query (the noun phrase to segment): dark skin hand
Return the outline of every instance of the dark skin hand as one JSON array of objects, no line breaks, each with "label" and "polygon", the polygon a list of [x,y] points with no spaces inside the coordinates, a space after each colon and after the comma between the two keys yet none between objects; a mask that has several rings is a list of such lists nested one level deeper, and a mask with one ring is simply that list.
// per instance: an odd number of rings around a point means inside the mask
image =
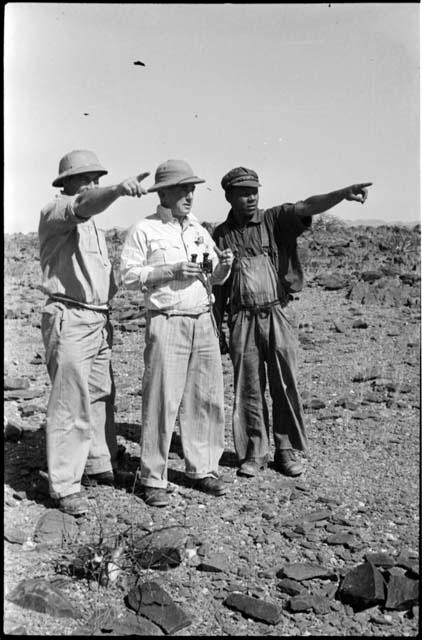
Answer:
[{"label": "dark skin hand", "polygon": [[322,213],[335,206],[344,200],[360,202],[362,205],[368,197],[368,188],[373,183],[358,183],[327,194],[312,196],[301,202],[296,203],[296,214],[303,217],[316,215]]},{"label": "dark skin hand", "polygon": [[[344,200],[360,202],[362,205],[368,197],[368,189],[373,183],[367,182],[365,183],[357,183],[341,189],[325,194],[312,196],[295,204],[296,214],[301,217],[306,217],[316,215],[322,213],[335,206]],[[242,225],[246,224],[254,215],[258,207],[259,195],[257,187],[233,187],[226,192],[226,198],[232,207],[234,218],[237,224]]]}]

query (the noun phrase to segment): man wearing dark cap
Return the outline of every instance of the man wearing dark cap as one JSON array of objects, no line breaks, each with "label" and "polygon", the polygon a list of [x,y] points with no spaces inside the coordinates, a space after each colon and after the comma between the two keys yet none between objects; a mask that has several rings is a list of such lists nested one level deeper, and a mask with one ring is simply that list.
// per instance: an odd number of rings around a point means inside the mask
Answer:
[{"label": "man wearing dark cap", "polygon": [[239,476],[252,477],[267,465],[269,454],[269,418],[265,395],[267,375],[273,406],[272,421],[275,450],[274,468],[286,476],[299,476],[304,468],[295,458],[294,450],[307,452],[307,441],[301,403],[296,380],[296,356],[297,340],[293,315],[288,304],[295,293],[302,289],[303,275],[297,252],[296,238],[311,226],[312,216],[322,213],[344,200],[354,200],[363,204],[367,197],[367,188],[373,183],[360,183],[327,194],[314,196],[294,204],[287,203],[264,210],[258,209],[258,189],[261,185],[256,171],[243,167],[236,167],[223,176],[221,184],[231,208],[226,221],[216,227],[213,237],[220,251],[230,247],[235,255],[231,275],[223,286],[215,289],[215,314],[220,331],[225,312],[227,312],[230,337],[229,350],[234,370],[233,436],[239,464]]},{"label": "man wearing dark cap", "polygon": [[223,283],[230,273],[233,256],[230,249],[219,252],[208,232],[191,213],[195,185],[206,181],[195,175],[191,167],[183,160],[168,160],[157,168],[154,185],[147,190],[158,193],[160,202],[155,213],[143,219],[129,230],[121,255],[122,282],[129,288],[143,291],[147,316],[145,340],[142,404],[141,454],[140,459],[142,492],[145,504],[162,508],[168,505],[167,482],[168,455],[176,420],[178,414],[188,485],[217,497],[225,494],[225,486],[218,473],[218,464],[224,448],[224,396],[222,367],[218,336],[212,313],[212,285]]},{"label": "man wearing dark cap", "polygon": [[59,162],[59,174],[52,184],[63,191],[42,209],[39,224],[40,260],[42,272],[42,288],[48,296],[42,315],[41,329],[46,352],[46,361],[51,383],[51,390],[47,410],[46,436],[48,472],[51,496],[56,499],[61,510],[73,516],[83,515],[88,509],[89,503],[80,493],[82,484],[114,484],[113,468],[117,449],[113,416],[113,400],[114,390],[111,366],[112,331],[109,319],[109,303],[116,291],[104,235],[96,226],[93,217],[104,211],[121,196],[140,196],[146,193],[139,182],[150,173],[144,173],[109,187],[98,187],[99,178],[108,173],[93,152],[86,150],[75,150],[65,155]]}]

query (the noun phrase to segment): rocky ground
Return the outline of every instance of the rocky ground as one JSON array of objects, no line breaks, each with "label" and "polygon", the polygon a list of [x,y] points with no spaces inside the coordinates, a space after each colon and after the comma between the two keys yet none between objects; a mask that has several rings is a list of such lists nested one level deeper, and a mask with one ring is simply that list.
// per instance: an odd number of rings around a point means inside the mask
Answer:
[{"label": "rocky ground", "polygon": [[[120,289],[113,303],[115,338],[113,361],[117,390],[115,409],[120,456],[120,486],[84,488],[93,509],[81,519],[64,517],[55,509],[46,489],[45,418],[49,389],[40,330],[40,314],[44,298],[38,287],[40,279],[36,234],[5,236],[5,372],[4,633],[19,635],[85,635],[296,636],[417,636],[419,628],[419,554],[420,272],[419,268],[420,230],[395,227],[344,227],[328,215],[301,238],[300,249],[306,275],[306,286],[293,303],[298,316],[299,374],[310,444],[305,473],[298,479],[286,479],[270,467],[254,480],[237,477],[231,433],[232,372],[229,356],[223,356],[226,397],[226,448],[220,463],[228,494],[217,499],[188,488],[183,481],[183,456],[176,426],[169,467],[170,508],[147,508],[138,495],[137,474],[141,425],[141,390],[144,319],[141,298]],[[117,263],[124,232],[114,230],[106,233],[112,258]]]}]

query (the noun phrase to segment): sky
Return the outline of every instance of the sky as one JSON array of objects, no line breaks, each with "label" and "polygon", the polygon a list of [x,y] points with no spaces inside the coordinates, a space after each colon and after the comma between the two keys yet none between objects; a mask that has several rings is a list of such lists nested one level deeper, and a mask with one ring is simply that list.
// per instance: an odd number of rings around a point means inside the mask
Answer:
[{"label": "sky", "polygon": [[[109,171],[99,185],[114,184],[146,170],[152,174],[142,182],[146,189],[153,184],[156,167],[169,158],[184,159],[205,182],[196,188],[193,212],[200,221],[216,222],[224,220],[229,210],[219,180],[229,170],[238,165],[256,169],[261,181],[260,206],[264,208],[325,193],[359,182],[373,182],[366,205],[344,201],[329,212],[342,219],[382,219],[387,222],[420,220],[420,109],[419,40],[420,22],[419,3],[223,4],[11,3],[5,6],[4,77],[4,233],[37,231],[40,209],[60,191],[50,185],[58,173],[59,158],[73,149],[91,149]],[[120,198],[96,219],[100,228],[126,228],[155,211],[158,200],[156,193],[140,198]],[[133,65],[139,59],[145,66]]]}]

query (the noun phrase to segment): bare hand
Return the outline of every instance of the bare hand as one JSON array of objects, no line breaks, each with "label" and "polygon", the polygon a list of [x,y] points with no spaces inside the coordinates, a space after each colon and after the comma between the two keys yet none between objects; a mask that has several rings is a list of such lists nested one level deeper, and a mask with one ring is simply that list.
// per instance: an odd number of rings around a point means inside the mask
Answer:
[{"label": "bare hand", "polygon": [[140,184],[143,179],[144,179],[151,174],[148,172],[144,172],[135,177],[128,178],[121,182],[118,186],[118,192],[120,196],[125,196],[140,197],[148,193]]},{"label": "bare hand", "polygon": [[370,186],[374,183],[358,183],[360,184],[355,184],[345,188],[345,199],[351,201],[357,201],[363,204],[366,200],[368,195],[368,191],[366,187]]},{"label": "bare hand", "polygon": [[190,262],[185,262],[181,263],[177,263],[171,267],[176,280],[186,280],[198,277],[202,272],[201,267],[198,263]]},{"label": "bare hand", "polygon": [[222,265],[231,267],[232,263],[233,263],[234,257],[232,250],[228,248],[223,250],[221,250],[216,246],[214,246],[214,250],[218,257],[220,265],[221,264]]}]

